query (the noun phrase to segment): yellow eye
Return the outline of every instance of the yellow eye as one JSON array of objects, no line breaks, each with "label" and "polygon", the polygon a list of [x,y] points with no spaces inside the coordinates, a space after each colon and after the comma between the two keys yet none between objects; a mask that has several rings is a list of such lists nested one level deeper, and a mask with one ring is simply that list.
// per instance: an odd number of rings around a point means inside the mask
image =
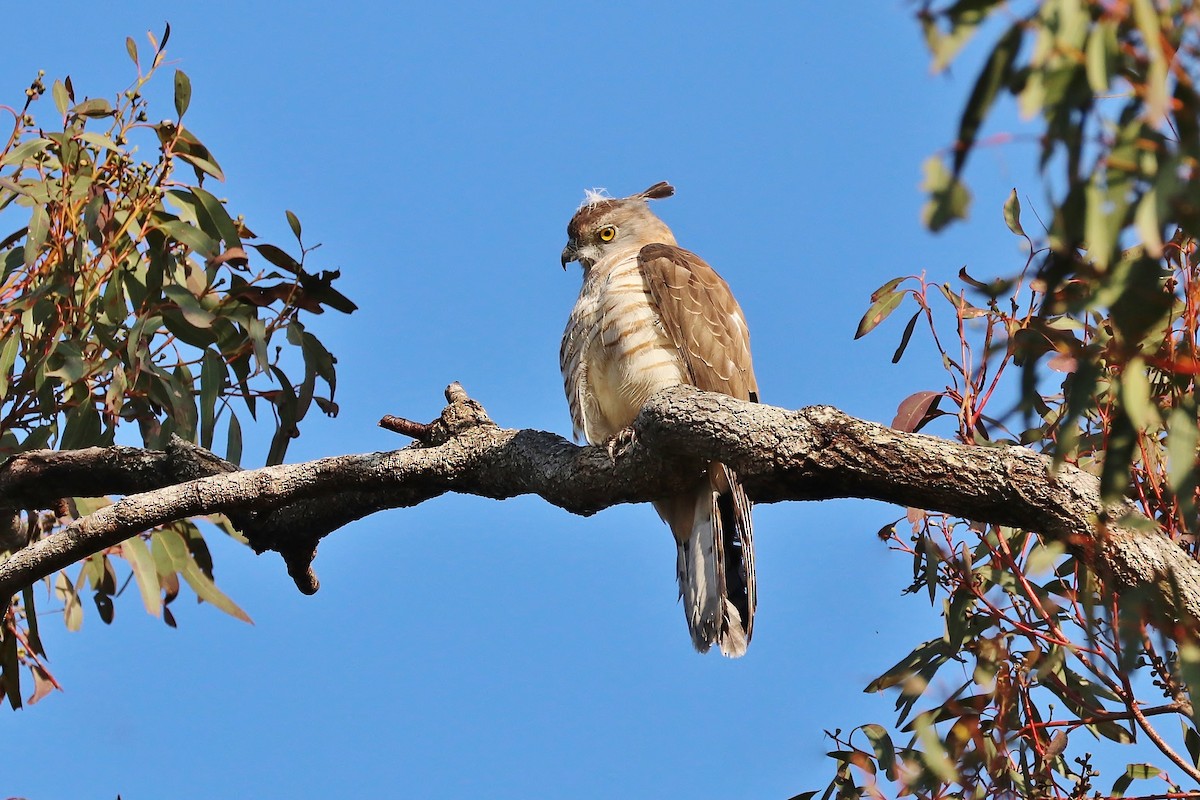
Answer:
[{"label": "yellow eye", "polygon": [[607,243],[613,241],[616,235],[616,228],[612,226],[605,226],[598,231],[599,239],[603,242]]}]

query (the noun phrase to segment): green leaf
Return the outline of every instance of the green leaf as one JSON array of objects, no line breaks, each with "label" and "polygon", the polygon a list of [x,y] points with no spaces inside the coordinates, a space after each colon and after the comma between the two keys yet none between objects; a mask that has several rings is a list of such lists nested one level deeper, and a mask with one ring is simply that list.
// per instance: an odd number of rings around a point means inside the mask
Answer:
[{"label": "green leaf", "polygon": [[206,329],[212,326],[216,318],[215,314],[204,308],[196,297],[184,287],[172,284],[163,287],[164,295],[177,305],[185,320],[191,325],[197,328]]},{"label": "green leaf", "polygon": [[203,357],[200,384],[200,444],[211,451],[214,433],[216,400],[223,392],[227,375],[226,365],[222,357],[212,349],[206,348]]},{"label": "green leaf", "polygon": [[1168,420],[1168,435],[1166,443],[1167,449],[1169,486],[1174,494],[1178,497],[1190,496],[1196,485],[1196,469],[1197,449],[1200,444],[1200,431],[1198,427],[1195,400],[1190,399],[1171,410]]},{"label": "green leaf", "polygon": [[1102,496],[1105,503],[1117,502],[1124,497],[1129,486],[1130,476],[1129,470],[1136,444],[1136,431],[1124,407],[1117,409],[1111,419],[1107,447],[1104,454],[1104,461],[1101,477],[1101,486]]},{"label": "green leaf", "polygon": [[82,605],[74,586],[64,572],[59,572],[55,582],[55,591],[56,597],[63,602],[63,612],[65,625],[68,631],[74,632],[81,629],[83,618]]},{"label": "green leaf", "polygon": [[172,239],[185,245],[206,258],[211,258],[217,255],[218,249],[216,241],[198,228],[187,224],[179,220],[156,213],[152,222],[155,228],[160,230]]},{"label": "green leaf", "polygon": [[236,415],[231,411],[228,426],[226,454],[226,459],[232,463],[240,465],[242,453],[242,436],[240,423]]},{"label": "green leaf", "polygon": [[224,205],[213,195],[199,187],[191,187],[190,192],[199,202],[201,206],[208,215],[220,239],[224,241],[225,249],[242,246],[235,224]]},{"label": "green leaf", "polygon": [[31,268],[35,263],[48,236],[50,224],[48,214],[43,206],[39,205],[33,209],[30,220],[24,250],[24,266]]},{"label": "green leaf", "polygon": [[953,291],[949,284],[944,283],[938,285],[938,288],[946,299],[955,307],[964,319],[976,318],[987,315],[986,311],[975,306]]},{"label": "green leaf", "polygon": [[1011,82],[1014,66],[1024,33],[1024,20],[1012,25],[994,48],[978,77],[961,115],[957,143],[954,150],[953,175],[957,179],[973,147],[979,131],[1001,88]]},{"label": "green leaf", "polygon": [[1182,723],[1185,745],[1193,764],[1200,766],[1200,737],[1195,728],[1190,726],[1185,723]]},{"label": "green leaf", "polygon": [[155,560],[145,542],[140,536],[134,536],[121,544],[122,554],[130,564],[147,612],[156,617],[161,616],[162,606],[162,599]]},{"label": "green leaf", "polygon": [[298,243],[301,242],[302,232],[301,224],[297,216],[290,210],[285,210],[288,223]]},{"label": "green leaf", "polygon": [[62,80],[56,79],[53,83],[51,92],[55,106],[60,115],[65,115],[70,105],[70,100],[68,92]]},{"label": "green leaf", "polygon": [[35,603],[35,597],[32,585],[22,589],[22,599],[28,627],[27,636],[30,648],[35,654],[46,656],[45,650],[40,638],[38,626],[38,614]]},{"label": "green leaf", "polygon": [[1134,780],[1156,778],[1163,774],[1160,769],[1149,764],[1141,763],[1127,765],[1125,773],[1115,781],[1110,794],[1113,797],[1123,797],[1125,792]]},{"label": "green leaf", "polygon": [[224,173],[216,162],[209,157],[202,156],[191,152],[176,152],[177,156],[194,167],[198,172],[207,174],[220,180],[224,181]]},{"label": "green leaf", "polygon": [[1047,543],[1035,545],[1030,551],[1025,568],[1027,574],[1032,576],[1051,572],[1058,561],[1066,552],[1064,545],[1056,541],[1052,541]]},{"label": "green leaf", "polygon": [[908,278],[902,276],[891,279],[881,286],[870,295],[870,299],[872,303],[877,301],[886,296],[893,294],[895,289]]},{"label": "green leaf", "polygon": [[875,724],[869,724],[861,727],[861,729],[871,743],[880,767],[884,769],[887,778],[892,781],[896,780],[896,766],[895,749],[889,734],[882,726]]},{"label": "green leaf", "polygon": [[22,443],[22,450],[33,450],[46,448],[51,438],[56,432],[56,427],[53,423],[39,426],[32,430]]},{"label": "green leaf", "polygon": [[335,369],[336,359],[312,333],[304,332],[302,339],[302,346],[306,360],[312,363],[318,375],[322,377],[330,387],[331,393],[336,389],[336,373]]},{"label": "green leaf", "polygon": [[266,372],[270,366],[267,348],[267,334],[265,324],[262,320],[256,317],[251,317],[246,322],[246,333],[252,344],[255,361],[256,373]]},{"label": "green leaf", "polygon": [[1133,16],[1141,35],[1150,64],[1144,81],[1146,115],[1149,123],[1153,126],[1159,125],[1168,113],[1168,65],[1161,41],[1162,27],[1157,11],[1152,0],[1132,0]]},{"label": "green leaf", "polygon": [[1156,411],[1151,402],[1151,391],[1146,364],[1141,357],[1134,357],[1125,366],[1121,374],[1120,397],[1124,409],[1134,427],[1139,430],[1146,430],[1155,420],[1157,416]]},{"label": "green leaf", "polygon": [[7,152],[0,160],[0,167],[23,163],[34,155],[43,151],[52,143],[49,139],[37,137],[25,141]]},{"label": "green leaf", "polygon": [[1026,76],[1018,96],[1018,105],[1019,113],[1022,119],[1028,120],[1035,116],[1045,106],[1045,96],[1044,73],[1043,69],[1031,69]]},{"label": "green leaf", "polygon": [[243,610],[218,588],[213,582],[203,571],[194,559],[188,554],[186,563],[181,573],[185,580],[201,600],[208,602],[229,615],[248,623],[253,624],[252,620]]},{"label": "green leaf", "polygon": [[297,408],[298,400],[297,394],[287,377],[278,367],[272,366],[271,371],[281,387],[276,397],[275,404],[278,416],[278,427],[272,438],[266,462],[268,466],[282,463],[291,440],[296,435],[296,424],[298,420]]},{"label": "green leaf", "polygon": [[21,339],[20,329],[18,328],[7,337],[0,349],[0,402],[7,397],[10,382]]},{"label": "green leaf", "polygon": [[918,310],[907,323],[904,330],[899,344],[891,360],[893,364],[898,363],[905,351],[908,345],[916,324],[922,312]]},{"label": "green leaf", "polygon": [[339,271],[322,272],[320,276],[314,276],[300,273],[300,282],[310,300],[315,300],[321,304],[347,314],[352,313],[358,308],[355,304],[331,286],[330,282],[335,278],[341,276]]},{"label": "green leaf", "polygon": [[73,108],[72,112],[80,116],[94,118],[98,118],[112,116],[114,112],[108,101],[102,98],[94,98],[83,101]]},{"label": "green leaf", "polygon": [[[1172,295],[1163,286],[1164,272],[1159,261],[1147,257],[1134,255],[1121,261],[1112,271],[1111,284],[1104,286],[1103,293],[1116,298],[1111,301],[1110,314],[1113,333],[1121,343],[1131,347],[1143,345],[1149,337],[1158,337],[1149,343],[1156,345],[1161,336],[1163,322],[1170,313],[1173,305]],[[1098,291],[1094,302],[1098,303],[1102,292]]]},{"label": "green leaf", "polygon": [[957,783],[960,779],[953,759],[949,757],[944,744],[940,738],[932,721],[932,715],[927,712],[919,715],[914,721],[918,740],[924,748],[921,754],[921,760],[926,768],[943,781],[950,783]]},{"label": "green leaf", "polygon": [[1021,208],[1016,188],[1014,188],[1011,193],[1003,208],[1004,219],[1010,231],[1019,236],[1025,237],[1026,235],[1020,221],[1020,216]]},{"label": "green leaf", "polygon": [[286,270],[294,274],[298,274],[301,270],[301,264],[281,249],[273,245],[267,244],[261,245],[252,245],[264,259],[276,266]]},{"label": "green leaf", "polygon": [[174,76],[174,102],[178,117],[182,118],[189,106],[192,92],[191,83],[187,75],[181,70],[176,70]]},{"label": "green leaf", "polygon": [[1200,645],[1185,640],[1178,645],[1178,660],[1180,675],[1187,689],[1187,693],[1192,705],[1192,718],[1193,726],[1200,727]]},{"label": "green leaf", "polygon": [[17,639],[9,627],[5,626],[0,629],[0,675],[9,704],[14,709],[22,708],[22,703],[20,687],[20,666],[17,649]]},{"label": "green leaf", "polygon": [[924,579],[931,604],[933,604],[938,584],[938,568],[942,560],[941,553],[937,545],[930,536],[922,536],[920,541],[924,557]]},{"label": "green leaf", "polygon": [[1163,774],[1162,770],[1151,764],[1145,763],[1139,763],[1137,764],[1131,764],[1127,766],[1126,774],[1135,779],[1150,779],[1158,777]]},{"label": "green leaf", "polygon": [[886,293],[872,304],[859,323],[854,338],[858,339],[865,335],[875,328],[893,312],[903,300],[904,292],[894,291],[895,290]]},{"label": "green leaf", "polygon": [[999,0],[958,0],[941,14],[951,23],[949,33],[941,34],[936,27],[936,23],[931,20],[925,31],[927,44],[934,56],[932,68],[934,72],[940,72],[946,68],[965,44],[973,37],[980,25],[992,12],[999,3]]},{"label": "green leaf", "polygon": [[957,177],[952,176],[940,157],[932,156],[923,163],[924,178],[921,188],[930,195],[922,210],[922,223],[933,232],[940,231],[953,221],[965,218],[969,210],[971,199],[970,193]]},{"label": "green leaf", "polygon": [[1069,455],[1073,455],[1075,444],[1078,440],[1080,430],[1077,423],[1086,408],[1092,404],[1100,373],[1094,353],[1088,353],[1079,359],[1077,368],[1064,383],[1064,392],[1066,396],[1066,407],[1065,412],[1057,423],[1058,431],[1058,445],[1054,451],[1053,468],[1055,471]]},{"label": "green leaf", "polygon": [[88,400],[75,407],[68,413],[59,446],[64,450],[81,449],[87,447],[107,444],[102,437],[102,427],[99,415],[92,401],[89,397]]},{"label": "green leaf", "polygon": [[226,515],[220,513],[208,514],[207,517],[208,521],[217,527],[228,536],[243,544],[248,544],[247,540]]},{"label": "green leaf", "polygon": [[[89,145],[98,152],[102,150],[106,150],[119,153],[120,149],[116,144],[109,136],[91,131],[86,131],[78,135],[78,140]],[[99,194],[93,198],[93,202],[100,203],[103,199]]]},{"label": "green leaf", "polygon": [[103,623],[107,625],[111,624],[114,618],[115,612],[115,608],[112,595],[97,591],[92,598],[97,609],[98,615]]},{"label": "green leaf", "polygon": [[[908,684],[913,677],[921,677],[926,685],[939,668],[949,660],[953,654],[946,642],[940,637],[923,643],[886,672],[867,685],[863,692],[874,693],[895,686]],[[920,694],[923,688],[915,694]]]},{"label": "green leaf", "polygon": [[85,360],[79,343],[73,340],[61,340],[53,344],[52,352],[46,360],[46,375],[57,377],[61,379],[65,385],[70,386],[79,382],[88,372],[89,365]]},{"label": "green leaf", "polygon": [[180,362],[170,374],[170,383],[168,387],[174,402],[170,422],[174,423],[176,435],[189,441],[195,441],[197,434],[198,416],[197,401],[194,391],[196,381],[187,363]]},{"label": "green leaf", "polygon": [[1089,34],[1086,46],[1086,72],[1090,88],[1094,94],[1107,94],[1116,68],[1116,60],[1119,47],[1116,24],[1113,20],[1101,19],[1094,24]]},{"label": "green leaf", "polygon": [[190,164],[200,173],[209,175],[224,182],[224,173],[209,150],[189,131],[180,126],[175,139],[173,154]]},{"label": "green leaf", "polygon": [[1107,267],[1113,256],[1119,230],[1119,224],[1114,218],[1117,212],[1108,205],[1108,193],[1100,182],[1103,173],[1095,172],[1088,183],[1085,192],[1086,205],[1084,234],[1087,245],[1088,256],[1102,269]]},{"label": "green leaf", "polygon": [[174,531],[160,531],[152,532],[150,543],[150,549],[157,574],[164,575],[175,573],[183,567],[183,562],[176,563],[166,543],[165,533],[174,533]]},{"label": "green leaf", "polygon": [[[250,363],[250,355],[243,350],[232,357],[228,363],[230,368],[237,380],[241,393],[242,398],[252,418],[257,420],[256,409],[257,399],[249,387],[249,380],[251,376]],[[244,340],[240,337],[231,345],[238,348]],[[248,321],[246,330],[250,330]]]},{"label": "green leaf", "polygon": [[193,325],[186,319],[181,311],[174,309],[163,309],[162,321],[165,328],[181,341],[199,349],[213,345],[216,341],[215,326],[204,328]]},{"label": "green leaf", "polygon": [[181,521],[175,523],[176,529],[180,531],[191,555],[205,575],[210,578],[214,578],[212,556],[205,540],[203,534],[194,520],[189,519]]},{"label": "green leaf", "polygon": [[136,67],[140,67],[137,47],[135,41],[130,37],[126,37],[125,41],[127,53]]},{"label": "green leaf", "polygon": [[1161,226],[1158,215],[1158,197],[1156,189],[1152,188],[1143,195],[1137,206],[1134,218],[1134,224],[1145,250],[1146,254],[1153,258],[1161,258],[1163,250],[1163,242],[1161,232]]}]

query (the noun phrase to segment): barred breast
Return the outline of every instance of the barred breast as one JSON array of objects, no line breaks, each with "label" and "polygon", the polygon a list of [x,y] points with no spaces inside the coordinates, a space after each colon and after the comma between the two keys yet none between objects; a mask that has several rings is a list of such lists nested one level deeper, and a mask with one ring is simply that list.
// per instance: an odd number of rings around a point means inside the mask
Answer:
[{"label": "barred breast", "polygon": [[593,443],[602,442],[630,424],[650,396],[664,388],[686,382],[684,365],[674,345],[665,334],[638,266],[638,258],[636,252],[608,266],[598,263],[589,270],[567,325],[560,354],[560,364],[576,434]]}]

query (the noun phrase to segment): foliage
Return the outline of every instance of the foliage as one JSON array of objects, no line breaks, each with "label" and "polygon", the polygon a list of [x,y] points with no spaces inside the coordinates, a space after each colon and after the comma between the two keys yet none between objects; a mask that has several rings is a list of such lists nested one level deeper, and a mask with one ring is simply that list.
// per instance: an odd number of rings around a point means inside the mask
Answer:
[{"label": "foliage", "polygon": [[[331,285],[339,272],[308,273],[300,221],[289,211],[286,216],[300,252],[299,259],[271,244],[248,244],[256,236],[205,184],[225,179],[216,158],[183,122],[193,94],[186,74],[174,72],[174,118],[152,124],[144,90],[164,63],[169,26],[159,43],[151,34],[149,64],[145,64],[132,38],[125,42],[138,78],[112,100],[77,97],[69,76],[50,85],[53,125],[34,120],[33,109],[48,91],[41,73],[27,90],[23,108],[0,107],[12,114],[13,126],[0,152],[0,217],[16,229],[0,241],[0,457],[44,447],[71,449],[114,444],[118,431],[134,427],[144,447],[162,449],[176,436],[211,449],[217,440],[232,463],[242,459],[242,429],[236,408],[256,419],[265,402],[274,423],[267,463],[280,463],[312,403],[334,415],[335,359],[301,321],[301,311],[321,314],[326,306],[349,314],[356,307]],[[114,557],[126,561],[148,611],[175,625],[169,606],[184,579],[201,598],[240,618],[246,615],[212,584],[212,562],[199,526],[183,520],[86,559],[74,579],[62,571],[52,584],[69,630],[81,625],[84,590],[89,590],[102,621],[113,620],[113,597],[121,592]],[[53,685],[38,632],[34,590],[29,589],[7,609],[0,644],[0,682],[12,707],[21,705],[19,664],[33,670],[36,700]],[[53,514],[0,508],[0,551],[19,548],[107,501],[68,497]],[[302,378],[293,380],[284,367],[302,362]],[[236,537],[227,521],[213,520]],[[138,151],[158,153],[145,161]]]},{"label": "foliage", "polygon": [[[858,335],[871,331],[907,299],[916,303],[893,360],[900,360],[919,321],[928,328],[950,379],[944,390],[919,392],[901,403],[894,426],[915,431],[939,417],[954,419],[959,440],[981,446],[1027,445],[1098,475],[1107,500],[1124,498],[1196,556],[1198,324],[1200,312],[1200,101],[1192,83],[1200,68],[1200,20],[1191,2],[1042,0],[1021,12],[996,0],[960,0],[950,4],[923,3],[918,13],[937,70],[945,68],[978,30],[999,31],[962,113],[956,146],[926,164],[926,223],[935,231],[965,214],[970,197],[962,171],[999,96],[1009,94],[1025,117],[1039,117],[1039,162],[1051,214],[1045,231],[1031,234],[1015,190],[1002,210],[1005,223],[1028,248],[1027,262],[1010,277],[984,282],[961,270],[962,289],[916,277],[891,281],[874,294]],[[884,538],[914,560],[911,591],[924,593],[943,610],[943,635],[921,644],[866,689],[896,693],[897,731],[874,723],[831,733],[836,771],[822,798],[872,796],[981,797],[1187,796],[1200,786],[1200,736],[1193,687],[1200,685],[1200,650],[1179,625],[1088,568],[1087,552],[1040,539],[1037,532],[976,524],[910,508],[903,531],[889,525]],[[1021,414],[995,413],[1005,374],[1018,379]],[[940,335],[935,306],[945,302],[954,321],[953,339]],[[1097,525],[1136,523],[1126,518],[1097,520]],[[1024,420],[1023,430],[1009,431],[1011,419]]]}]

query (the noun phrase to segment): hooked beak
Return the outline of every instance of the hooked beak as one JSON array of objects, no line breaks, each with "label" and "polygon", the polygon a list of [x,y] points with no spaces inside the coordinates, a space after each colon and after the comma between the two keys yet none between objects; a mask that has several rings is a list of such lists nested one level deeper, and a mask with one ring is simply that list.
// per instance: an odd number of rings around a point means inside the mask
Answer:
[{"label": "hooked beak", "polygon": [[564,248],[561,255],[561,263],[564,271],[569,263],[578,260],[577,242],[572,237]]}]

